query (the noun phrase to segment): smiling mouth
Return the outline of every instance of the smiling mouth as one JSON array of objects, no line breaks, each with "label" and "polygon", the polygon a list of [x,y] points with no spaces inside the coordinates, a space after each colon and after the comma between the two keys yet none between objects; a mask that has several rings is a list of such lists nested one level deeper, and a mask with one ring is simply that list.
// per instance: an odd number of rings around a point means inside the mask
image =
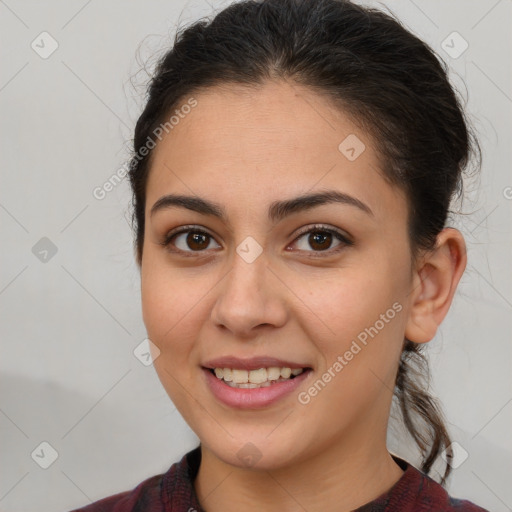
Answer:
[{"label": "smiling mouth", "polygon": [[310,367],[292,369],[288,367],[269,367],[252,370],[229,368],[207,368],[210,372],[227,385],[234,388],[251,389],[266,387],[282,382],[291,380],[305,372],[311,371]]}]

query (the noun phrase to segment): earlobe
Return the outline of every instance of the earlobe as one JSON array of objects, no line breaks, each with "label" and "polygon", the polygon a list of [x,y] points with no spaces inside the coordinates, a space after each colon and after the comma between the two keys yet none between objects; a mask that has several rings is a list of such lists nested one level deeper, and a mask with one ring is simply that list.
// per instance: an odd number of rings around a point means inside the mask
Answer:
[{"label": "earlobe", "polygon": [[406,326],[405,337],[410,340],[417,343],[424,343],[430,341],[435,335],[439,326],[445,317],[450,307],[459,281],[465,269],[467,260],[465,241],[461,233],[453,228],[445,228],[438,235],[435,249],[424,254],[415,273],[411,286],[409,315]]}]

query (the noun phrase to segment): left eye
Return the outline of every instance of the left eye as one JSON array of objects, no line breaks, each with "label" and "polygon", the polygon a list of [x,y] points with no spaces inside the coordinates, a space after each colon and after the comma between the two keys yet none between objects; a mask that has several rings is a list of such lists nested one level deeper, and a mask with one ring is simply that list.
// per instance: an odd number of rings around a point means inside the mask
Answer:
[{"label": "left eye", "polygon": [[[352,245],[352,242],[345,236],[341,233],[335,230],[324,228],[320,226],[309,230],[301,234],[294,242],[299,246],[299,250],[309,252],[336,252],[340,250],[345,246]],[[331,246],[334,241],[340,242],[331,250]],[[307,245],[315,250],[311,251],[308,250]]]}]

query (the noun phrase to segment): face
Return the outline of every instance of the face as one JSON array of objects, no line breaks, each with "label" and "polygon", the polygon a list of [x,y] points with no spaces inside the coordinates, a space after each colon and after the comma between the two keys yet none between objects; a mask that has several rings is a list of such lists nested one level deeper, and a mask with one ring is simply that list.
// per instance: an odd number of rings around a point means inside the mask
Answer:
[{"label": "face", "polygon": [[[295,84],[277,81],[249,91],[238,86],[211,89],[193,96],[198,104],[157,144],[147,185],[145,236],[141,269],[143,318],[150,340],[156,345],[154,366],[167,393],[204,446],[224,462],[242,467],[251,456],[263,468],[281,468],[307,459],[332,446],[353,450],[383,441],[409,307],[410,279],[410,248],[407,233],[407,208],[405,196],[382,177],[378,155],[369,138],[344,114],[311,91]],[[317,201],[293,201],[303,196],[328,193],[332,195]],[[189,197],[189,203],[160,200],[170,194]],[[233,387],[234,382],[249,379],[255,387]],[[288,367],[299,375],[290,379]]]}]

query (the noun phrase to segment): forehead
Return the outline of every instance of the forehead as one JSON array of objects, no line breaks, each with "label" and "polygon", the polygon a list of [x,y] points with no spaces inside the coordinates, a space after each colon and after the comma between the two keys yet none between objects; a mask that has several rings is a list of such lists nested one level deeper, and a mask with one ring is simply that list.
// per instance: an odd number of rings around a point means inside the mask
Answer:
[{"label": "forehead", "polygon": [[401,192],[388,184],[381,173],[379,157],[372,140],[347,115],[307,88],[282,81],[249,88],[235,85],[211,88],[192,95],[197,105],[193,108],[180,110],[180,106],[187,104],[188,97],[175,107],[175,123],[154,150],[146,194],[147,211],[161,195],[172,192],[213,198],[217,202],[239,208],[256,203],[261,204],[314,191],[319,188],[333,188],[355,196],[371,206],[371,210],[385,212],[403,198]]}]

